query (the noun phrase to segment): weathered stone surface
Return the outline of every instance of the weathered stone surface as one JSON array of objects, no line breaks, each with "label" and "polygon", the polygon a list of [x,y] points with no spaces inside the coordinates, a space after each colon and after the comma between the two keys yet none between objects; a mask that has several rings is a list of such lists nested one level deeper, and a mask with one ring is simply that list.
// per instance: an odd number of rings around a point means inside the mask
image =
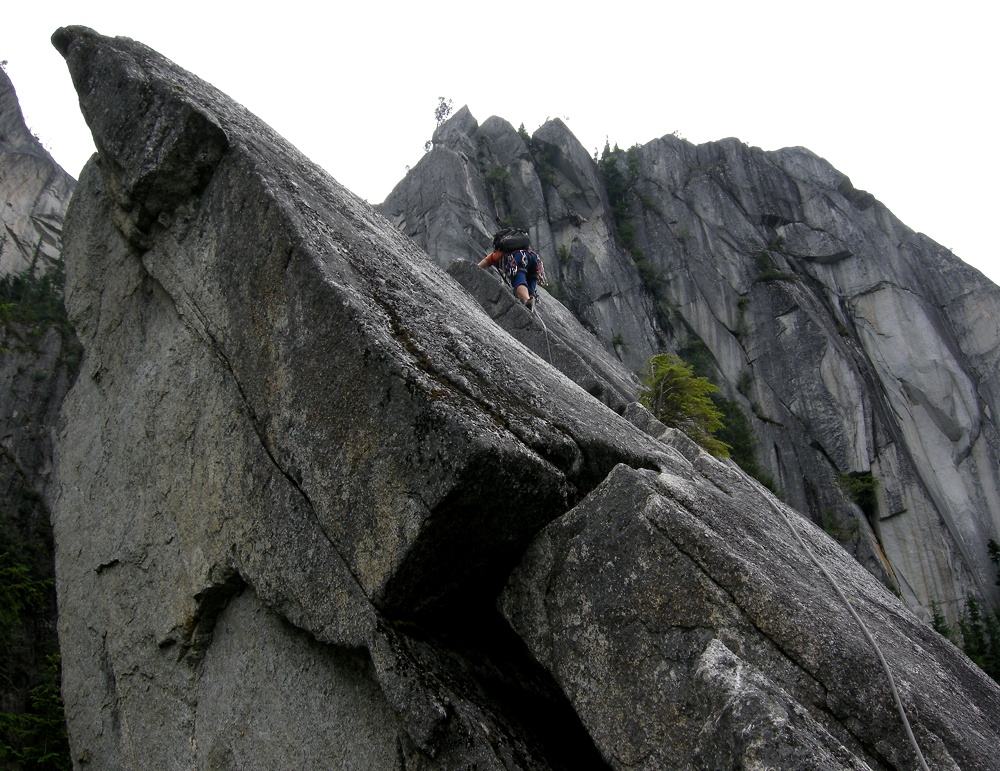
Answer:
[{"label": "weathered stone surface", "polygon": [[545,260],[546,272],[557,284],[561,301],[613,351],[615,340],[629,341],[616,352],[633,370],[639,369],[650,350],[657,349],[661,331],[647,322],[656,312],[644,290],[636,266],[614,238],[606,197],[590,156],[561,121],[553,120],[541,127],[531,139],[531,148],[509,123],[494,116],[479,127],[464,107],[435,133],[435,146],[377,208],[444,268],[457,260],[477,262],[491,249],[491,235],[509,220],[530,232],[533,246]]},{"label": "weathered stone surface", "polygon": [[496,271],[484,271],[470,261],[455,260],[447,271],[472,294],[491,318],[539,357],[548,362],[593,396],[620,413],[638,397],[640,388],[636,377],[604,348],[593,334],[582,326],[566,308],[542,288],[538,288],[538,302],[534,313],[528,311],[515,297]]},{"label": "weathered stone surface", "polygon": [[[230,99],[140,44],[67,27],[52,39],[67,61],[99,153],[82,173],[66,225],[67,305],[85,350],[81,375],[65,403],[51,496],[55,524],[65,698],[75,756],[101,768],[195,766],[200,698],[223,692],[224,685],[205,691],[200,681],[220,616],[245,585],[263,605],[321,643],[368,651],[372,674],[424,761],[448,767],[509,765],[494,744],[510,722],[502,707],[481,703],[474,679],[428,673],[409,650],[417,644],[393,624],[414,623],[424,637],[442,634],[459,609],[489,607],[532,534],[598,483],[617,462],[655,468],[663,450],[493,324],[471,297],[399,232]],[[550,751],[519,736],[505,737],[526,768]],[[323,697],[323,681],[301,699]],[[444,643],[426,643],[439,659]]]},{"label": "weathered stone surface", "polygon": [[45,272],[59,258],[62,226],[65,212],[75,181],[59,166],[26,126],[13,85],[4,70],[0,69],[0,203],[0,276],[34,268]]},{"label": "weathered stone surface", "polygon": [[889,662],[915,736],[930,768],[990,769],[995,766],[1000,689],[956,649],[924,625],[826,535],[726,464],[701,453],[691,461],[678,457],[660,474],[620,467],[579,506],[541,531],[501,599],[506,617],[567,694],[610,767],[625,769],[807,768],[812,769],[916,768],[917,762],[875,653],[828,581],[803,550],[799,537],[849,597]]},{"label": "weathered stone surface", "polygon": [[[999,538],[1000,496],[995,471],[1000,465],[1000,289],[931,240],[908,229],[869,194],[855,189],[849,179],[803,147],[767,153],[732,139],[697,146],[670,135],[633,148],[619,170],[631,178],[626,204],[632,256],[619,245],[604,182],[596,165],[559,120],[542,125],[527,144],[506,122],[491,117],[480,126],[464,114],[380,208],[438,260],[470,257],[451,245],[476,233],[484,246],[489,229],[480,212],[494,211],[528,229],[546,260],[554,294],[635,372],[651,354],[669,350],[696,357],[748,420],[756,436],[756,460],[787,502],[830,531],[872,572],[891,585],[927,620],[935,602],[953,622],[973,595],[995,608],[1000,602],[985,544]],[[482,155],[448,166],[448,191],[471,191],[461,207],[433,198],[440,158],[477,144]],[[876,503],[863,511],[845,490],[842,480],[851,476],[877,482]],[[503,179],[503,187],[484,199],[488,178]],[[645,260],[640,274],[632,255]]]},{"label": "weathered stone surface", "polygon": [[[75,27],[58,31],[52,40],[67,60],[99,152],[82,173],[66,222],[67,305],[85,351],[79,376],[64,403],[48,496],[55,523],[64,694],[75,765],[100,769],[238,767],[482,768],[723,767],[905,768],[913,760],[865,642],[792,540],[790,520],[848,590],[898,667],[901,689],[926,755],[942,767],[981,768],[997,742],[1000,690],[830,541],[727,462],[719,462],[630,402],[634,380],[548,297],[541,302],[553,334],[537,337],[532,320],[489,275],[467,262],[446,273],[389,223],[225,96],[139,43]],[[471,162],[476,130],[515,166],[522,191],[542,186],[519,134],[499,120],[477,126],[466,110],[440,129],[427,162],[448,172]],[[548,153],[569,224],[605,205],[575,170]],[[594,319],[624,318],[641,294],[615,294],[594,303]],[[802,303],[777,282],[762,282],[757,302]],[[836,424],[844,404],[830,400],[815,407],[815,420]],[[608,257],[601,268],[613,284],[635,270]],[[792,210],[795,191],[778,179],[765,186]],[[985,365],[993,354],[988,338],[965,335]],[[960,436],[966,423],[949,413],[934,423]],[[556,244],[560,229],[536,226],[534,242]],[[475,180],[463,201],[496,201]],[[565,139],[565,127],[551,126],[550,146]],[[813,315],[789,319],[810,334]],[[856,350],[846,344],[834,352],[848,362]],[[476,226],[466,232],[473,243],[489,232]]]}]

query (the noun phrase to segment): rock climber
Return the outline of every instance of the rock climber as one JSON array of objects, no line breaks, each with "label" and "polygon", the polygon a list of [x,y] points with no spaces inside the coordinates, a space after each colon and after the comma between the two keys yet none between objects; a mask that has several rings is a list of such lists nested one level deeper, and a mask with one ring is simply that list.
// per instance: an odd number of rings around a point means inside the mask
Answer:
[{"label": "rock climber", "polygon": [[541,277],[541,261],[536,253],[531,249],[525,232],[510,228],[501,231],[494,236],[493,242],[495,250],[482,259],[477,265],[482,268],[496,267],[501,273],[506,272],[509,276],[510,283],[518,299],[529,310],[533,310],[536,300],[537,286]]}]

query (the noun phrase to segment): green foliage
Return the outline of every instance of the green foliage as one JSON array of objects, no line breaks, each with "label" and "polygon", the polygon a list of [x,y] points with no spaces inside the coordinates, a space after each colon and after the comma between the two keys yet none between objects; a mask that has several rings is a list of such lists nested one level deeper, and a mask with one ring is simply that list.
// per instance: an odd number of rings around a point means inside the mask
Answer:
[{"label": "green foliage", "polygon": [[877,497],[878,481],[870,471],[851,474],[841,474],[838,478],[841,487],[853,502],[871,519],[877,514]]},{"label": "green foliage", "polygon": [[[823,529],[829,535],[835,539],[842,542],[847,542],[855,540],[859,533],[859,525],[857,519],[852,518],[845,524],[839,524],[828,512],[824,512],[824,518]],[[888,588],[898,595],[893,586],[887,584]]]},{"label": "green foliage", "polygon": [[447,99],[442,96],[438,96],[438,104],[434,112],[436,123],[437,126],[441,126],[448,118],[451,115],[453,107],[453,103],[451,99]]},{"label": "green foliage", "polygon": [[506,168],[500,165],[495,165],[490,167],[484,175],[487,182],[489,185],[503,186],[509,177],[509,173]]},{"label": "green foliage", "polygon": [[[656,214],[662,217],[663,213],[655,199],[645,194],[636,192],[636,196],[643,210]],[[685,237],[678,236],[678,240],[683,241]]]},{"label": "green foliage", "polygon": [[16,274],[9,274],[0,278],[0,325],[6,327],[12,323],[27,325],[55,326],[67,336],[70,332],[70,328],[65,311],[63,289],[65,281],[65,273],[63,264],[61,260],[52,265],[48,271],[43,273],[31,268]]},{"label": "green foliage", "polygon": [[[54,622],[56,618],[51,527],[48,513],[40,493],[31,487],[25,472],[0,447],[0,473],[4,478],[4,493],[0,510],[0,706],[0,768],[70,769],[63,710],[59,692],[58,648]],[[68,321],[63,300],[64,270],[60,260],[43,273],[32,269],[0,278],[0,321],[8,345],[18,340],[29,349],[45,330],[56,328],[64,338],[61,366],[72,370],[80,350]],[[49,376],[40,370],[33,375],[38,380]]]},{"label": "green foliage", "polygon": [[987,549],[990,558],[997,570],[997,576],[995,582],[996,586],[1000,586],[1000,545],[992,538],[988,540]]},{"label": "green foliage", "polygon": [[736,402],[713,394],[713,401],[721,414],[723,425],[716,433],[716,438],[729,447],[729,455],[738,466],[772,492],[778,494],[774,480],[757,460],[756,454],[757,438],[749,421]]},{"label": "green foliage", "polygon": [[940,606],[936,601],[931,601],[932,619],[932,628],[944,637],[950,638],[952,633],[952,629],[941,611]]},{"label": "green foliage", "polygon": [[[736,402],[726,398],[717,392],[711,395],[711,400],[722,418],[722,425],[715,433],[716,438],[728,447],[728,454],[744,471],[762,484],[773,493],[779,494],[774,479],[758,461],[756,456],[757,438],[747,417]],[[695,375],[708,380],[712,379],[713,373],[717,372],[717,366],[710,350],[701,339],[693,338],[679,350],[679,357],[689,365]],[[751,376],[748,372],[744,372],[737,387],[738,391],[742,385],[749,392]]]},{"label": "green foliage", "polygon": [[63,705],[60,692],[59,656],[55,653],[48,658],[39,683],[29,691],[29,709],[19,713],[0,713],[0,762],[4,762],[6,768],[15,763],[25,768],[60,770],[72,768]]},{"label": "green foliage", "polygon": [[718,369],[714,358],[710,350],[703,340],[697,337],[690,337],[686,343],[679,349],[678,356],[691,367],[695,375],[712,380]]},{"label": "green foliage", "polygon": [[755,279],[756,282],[761,282],[781,280],[788,281],[797,281],[798,277],[793,273],[779,270],[772,257],[769,251],[763,250],[756,255],[755,259],[758,273]]},{"label": "green foliage", "polygon": [[643,382],[641,401],[658,419],[668,426],[679,429],[711,453],[720,457],[728,457],[729,447],[714,435],[723,425],[722,414],[714,404],[711,397],[719,389],[706,378],[696,376],[691,367],[678,356],[671,354],[660,354],[652,357],[648,363],[649,371]]},{"label": "green foliage", "polygon": [[497,164],[488,168],[484,174],[484,179],[486,183],[495,211],[499,212],[500,203],[505,202],[507,189],[506,185],[510,175],[507,169],[501,165]]},{"label": "green foliage", "polygon": [[962,641],[962,648],[968,657],[981,668],[994,680],[1000,682],[1000,614],[995,613],[987,615],[983,615],[977,598],[971,596],[967,599],[965,616],[957,623]]},{"label": "green foliage", "polygon": [[530,144],[531,140],[530,136],[526,130],[524,125],[522,122],[517,130],[517,132],[520,137],[526,144]]},{"label": "green foliage", "polygon": [[[31,568],[22,564],[15,564],[10,554],[6,553],[0,556],[0,655],[9,654],[15,642],[15,629],[21,622],[23,616],[28,613],[44,613],[52,586],[52,580],[40,580],[33,578]],[[9,675],[2,675],[8,679]]]},{"label": "green foliage", "polygon": [[657,322],[663,331],[671,330],[671,309],[666,299],[668,283],[667,275],[655,265],[638,245],[637,231],[632,212],[634,199],[646,210],[656,211],[655,203],[638,192],[636,188],[640,178],[639,144],[623,152],[617,145],[612,149],[607,141],[604,150],[597,163],[608,196],[614,229],[619,242],[631,255],[642,283],[653,299]]},{"label": "green foliage", "polygon": [[[0,664],[0,688],[7,696],[5,701],[21,702],[24,707],[11,712],[0,712],[0,761],[4,767],[28,767],[40,769],[67,769],[71,768],[63,708],[59,687],[59,662],[54,635],[40,640],[32,632],[54,615],[54,595],[52,579],[40,578],[30,566],[17,562],[7,552],[0,556]],[[39,668],[33,660],[39,656],[47,663]]]},{"label": "green foliage", "polygon": [[630,212],[631,196],[639,179],[640,168],[639,163],[638,146],[634,146],[626,151],[622,151],[616,144],[613,150],[607,142],[598,165],[610,203],[613,222],[619,239],[624,247],[630,251],[635,247],[635,229]]},{"label": "green foliage", "polygon": [[556,169],[559,162],[559,150],[554,146],[543,143],[529,142],[529,146],[535,165],[537,175],[542,182],[554,186],[557,181]]},{"label": "green foliage", "polygon": [[1000,683],[1000,612],[983,613],[978,598],[971,596],[967,598],[965,611],[954,627],[948,624],[937,602],[932,600],[931,605],[933,629],[957,646],[992,679]]}]

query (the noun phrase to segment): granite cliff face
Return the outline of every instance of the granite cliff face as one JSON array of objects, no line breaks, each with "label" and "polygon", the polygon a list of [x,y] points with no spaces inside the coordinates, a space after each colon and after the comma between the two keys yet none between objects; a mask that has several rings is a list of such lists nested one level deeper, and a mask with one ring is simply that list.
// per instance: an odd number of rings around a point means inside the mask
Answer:
[{"label": "granite cliff face", "polygon": [[75,182],[54,160],[25,125],[13,86],[5,71],[0,68],[0,201],[4,202],[0,210],[0,276],[20,272],[31,267],[45,272],[59,257],[62,225],[66,207]]},{"label": "granite cliff face", "polygon": [[[434,147],[378,208],[442,265],[479,258],[501,220],[527,227],[545,260],[553,293],[634,373],[653,352],[676,351],[696,359],[749,421],[756,436],[756,459],[784,500],[830,532],[925,619],[936,603],[952,621],[963,612],[967,597],[976,596],[993,605],[1000,601],[986,547],[990,538],[1000,541],[1000,435],[1000,289],[928,238],[907,228],[870,194],[854,189],[848,178],[802,147],[767,153],[733,139],[697,146],[670,135],[595,162],[560,121],[550,121],[529,137],[495,116],[481,125],[463,108],[434,134]],[[858,505],[851,486],[875,483],[875,500]],[[560,307],[550,298],[542,309]]]},{"label": "granite cliff face", "polygon": [[[59,30],[52,40],[66,59],[99,153],[82,172],[66,221],[67,307],[85,350],[80,373],[64,403],[48,497],[53,512],[66,711],[77,768],[741,768],[887,769],[915,767],[916,756],[877,660],[834,588],[849,594],[891,663],[918,747],[935,768],[988,769],[999,741],[1000,689],[824,534],[728,462],[715,459],[632,403],[635,380],[566,314],[553,312],[543,332],[486,272],[459,265],[446,273],[391,224],[227,97],[139,43],[76,27]],[[635,291],[608,315],[651,301]]]},{"label": "granite cliff face", "polygon": [[15,757],[33,759],[47,754],[64,755],[65,738],[58,731],[62,708],[34,698],[41,692],[58,694],[58,672],[48,662],[58,652],[52,530],[43,496],[52,468],[53,434],[61,404],[79,363],[78,350],[59,307],[61,295],[59,237],[73,181],[56,165],[27,129],[7,74],[0,69],[0,322],[0,599],[0,764],[17,769]]}]

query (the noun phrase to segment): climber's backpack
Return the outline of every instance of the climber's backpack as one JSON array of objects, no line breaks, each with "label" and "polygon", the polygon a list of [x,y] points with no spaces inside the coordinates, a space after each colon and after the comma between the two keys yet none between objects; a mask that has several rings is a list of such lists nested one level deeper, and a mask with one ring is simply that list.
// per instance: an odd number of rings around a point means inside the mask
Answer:
[{"label": "climber's backpack", "polygon": [[535,280],[541,284],[545,284],[544,266],[540,257],[530,249],[530,240],[528,235],[525,231],[515,228],[505,228],[494,235],[493,242],[494,248],[504,253],[504,265],[508,274],[512,276],[518,272],[523,271],[529,279]]},{"label": "climber's backpack", "polygon": [[494,249],[507,253],[530,248],[530,239],[528,235],[525,231],[515,228],[506,228],[499,231],[494,235],[493,242]]}]

